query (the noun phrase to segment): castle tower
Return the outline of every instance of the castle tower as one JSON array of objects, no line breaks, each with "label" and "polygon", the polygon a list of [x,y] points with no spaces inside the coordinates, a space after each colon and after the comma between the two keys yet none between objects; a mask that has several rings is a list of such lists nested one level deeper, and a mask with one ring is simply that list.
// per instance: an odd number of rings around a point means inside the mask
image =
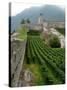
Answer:
[{"label": "castle tower", "polygon": [[43,23],[43,14],[41,12],[40,15],[38,19],[38,24],[42,25]]},{"label": "castle tower", "polygon": [[39,30],[43,31],[43,14],[41,12],[40,15],[38,19],[38,23],[41,29]]}]

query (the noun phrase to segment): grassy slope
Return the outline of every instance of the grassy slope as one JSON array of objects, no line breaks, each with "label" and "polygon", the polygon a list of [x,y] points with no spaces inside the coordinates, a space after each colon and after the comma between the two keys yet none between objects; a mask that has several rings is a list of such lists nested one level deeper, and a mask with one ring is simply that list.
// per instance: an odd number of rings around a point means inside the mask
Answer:
[{"label": "grassy slope", "polygon": [[44,82],[40,68],[41,67],[37,64],[33,64],[35,63],[31,64],[25,64],[24,68],[25,66],[26,70],[28,68],[32,73],[34,77],[34,80],[32,81],[33,85],[43,85],[44,83]]}]

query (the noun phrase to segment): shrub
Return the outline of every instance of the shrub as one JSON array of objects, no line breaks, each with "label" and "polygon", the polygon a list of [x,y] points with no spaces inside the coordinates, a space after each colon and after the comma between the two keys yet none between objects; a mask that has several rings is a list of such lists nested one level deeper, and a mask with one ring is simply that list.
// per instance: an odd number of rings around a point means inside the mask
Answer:
[{"label": "shrub", "polygon": [[56,36],[52,37],[49,41],[49,45],[53,48],[60,48],[61,45],[58,37]]}]

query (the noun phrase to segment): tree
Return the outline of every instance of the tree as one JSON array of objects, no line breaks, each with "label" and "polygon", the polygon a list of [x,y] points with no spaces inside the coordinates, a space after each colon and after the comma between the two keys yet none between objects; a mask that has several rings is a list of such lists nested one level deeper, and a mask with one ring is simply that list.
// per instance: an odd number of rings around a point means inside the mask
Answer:
[{"label": "tree", "polygon": [[49,41],[50,46],[53,48],[60,48],[61,46],[59,38],[57,36],[53,36],[55,37],[52,37]]},{"label": "tree", "polygon": [[30,23],[30,20],[29,19],[25,20],[28,22],[26,23]]},{"label": "tree", "polygon": [[25,20],[23,19],[22,18],[21,24],[25,24]]},{"label": "tree", "polygon": [[21,24],[30,23],[30,20],[28,19],[24,20],[26,19],[22,19]]},{"label": "tree", "polygon": [[43,13],[40,13],[40,16],[43,16]]}]

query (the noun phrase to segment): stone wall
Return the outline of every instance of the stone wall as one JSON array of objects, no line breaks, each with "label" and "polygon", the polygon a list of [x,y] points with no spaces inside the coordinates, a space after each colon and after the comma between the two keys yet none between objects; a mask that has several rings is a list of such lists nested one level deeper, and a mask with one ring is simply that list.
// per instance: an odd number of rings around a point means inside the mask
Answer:
[{"label": "stone wall", "polygon": [[11,42],[11,86],[13,87],[17,87],[18,86],[19,76],[21,71],[24,58],[25,50],[26,44],[26,40],[24,41],[15,40]]},{"label": "stone wall", "polygon": [[64,28],[65,26],[65,22],[48,22],[48,27],[53,27],[53,28],[57,27],[60,28]]},{"label": "stone wall", "polygon": [[38,24],[22,24],[22,27],[24,27],[24,26],[28,28],[30,31],[30,29],[35,30],[41,31],[42,29],[42,25]]},{"label": "stone wall", "polygon": [[[48,28],[48,27],[50,28],[54,27],[53,28],[59,27],[60,28],[64,28],[65,26],[65,22],[43,22],[43,27]],[[42,29],[42,24],[35,24],[29,23],[31,24],[22,24],[22,26],[24,26],[30,29],[32,29],[41,31]]]}]

